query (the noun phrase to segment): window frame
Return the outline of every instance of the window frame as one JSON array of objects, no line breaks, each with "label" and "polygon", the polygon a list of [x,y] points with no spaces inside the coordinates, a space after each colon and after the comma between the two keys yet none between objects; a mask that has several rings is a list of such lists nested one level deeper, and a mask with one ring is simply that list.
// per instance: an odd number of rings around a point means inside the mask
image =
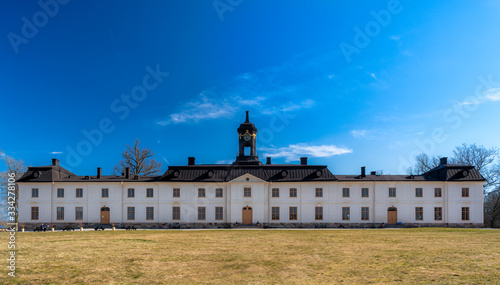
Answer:
[{"label": "window frame", "polygon": [[[361,197],[364,198],[369,198],[369,188],[362,188],[361,191]],[[366,191],[366,196],[365,194]]]},{"label": "window frame", "polygon": [[424,207],[415,207],[415,221],[423,221],[424,219]]},{"label": "window frame", "polygon": [[172,209],[172,220],[180,220],[181,218],[181,210],[179,206],[173,206]]},{"label": "window frame", "polygon": [[[101,188],[101,198],[109,198],[109,188]],[[106,194],[106,196],[103,195]]]},{"label": "window frame", "polygon": [[171,197],[176,198],[180,198],[180,188],[173,188],[173,196]]},{"label": "window frame", "polygon": [[350,207],[342,207],[342,220],[345,221],[350,221]]},{"label": "window frame", "polygon": [[64,198],[64,188],[57,188],[57,192],[56,195],[57,193],[57,198]]},{"label": "window frame", "polygon": [[[297,221],[298,219],[298,207],[296,206],[290,206],[289,209],[289,220],[292,221]],[[292,210],[293,208],[293,212]]]},{"label": "window frame", "polygon": [[361,207],[361,220],[363,221],[367,221],[371,220],[369,218],[369,207]]},{"label": "window frame", "polygon": [[251,198],[252,196],[252,188],[250,187],[244,187],[243,196],[245,198]]},{"label": "window frame", "polygon": [[350,188],[345,187],[347,188],[342,188],[342,197],[345,198],[350,198]]},{"label": "window frame", "polygon": [[75,220],[83,220],[83,206],[77,206],[79,207],[75,207]]},{"label": "window frame", "polygon": [[469,198],[470,196],[470,192],[469,187],[462,187],[462,197],[465,198]]},{"label": "window frame", "polygon": [[442,207],[434,207],[434,220],[437,221],[442,221],[443,219],[442,211]]},{"label": "window frame", "polygon": [[197,211],[197,215],[198,221],[205,221],[206,219],[206,207],[198,207]]},{"label": "window frame", "polygon": [[435,198],[439,198],[442,197],[442,188],[438,187],[434,188],[434,196]]},{"label": "window frame", "polygon": [[272,215],[272,220],[275,221],[279,221],[280,219],[280,207],[278,206],[274,206],[276,207],[272,207],[272,213],[271,217]]},{"label": "window frame", "polygon": [[395,187],[389,187],[388,190],[389,191],[388,196],[390,198],[396,198],[397,196],[397,188]]},{"label": "window frame", "polygon": [[[75,198],[83,198],[83,188],[76,188],[75,191]],[[82,195],[77,195],[80,194]]]},{"label": "window frame", "polygon": [[[146,198],[154,198],[154,188],[146,188]],[[152,195],[149,195],[150,194]]]},{"label": "window frame", "polygon": [[272,188],[272,190],[271,197],[274,198],[279,198],[280,193],[279,188]]},{"label": "window frame", "polygon": [[198,198],[206,198],[206,188],[198,188]]},{"label": "window frame", "polygon": [[39,220],[39,207],[31,207],[31,220]]},{"label": "window frame", "polygon": [[462,216],[462,221],[470,221],[470,208],[468,207],[463,207],[461,208]]},{"label": "window frame", "polygon": [[223,198],[223,188],[216,188],[215,191],[215,198]]},{"label": "window frame", "polygon": [[127,198],[135,198],[135,188],[128,188],[127,193]]},{"label": "window frame", "polygon": [[150,220],[148,221],[154,220],[154,207],[150,206],[147,206],[146,209],[146,220]]},{"label": "window frame", "polygon": [[297,188],[289,188],[289,198],[297,198],[298,194],[298,192]]},{"label": "window frame", "polygon": [[319,187],[317,188],[315,188],[315,198],[323,198],[323,188]]},{"label": "window frame", "polygon": [[39,188],[32,188],[32,191],[31,198],[39,198]]},{"label": "window frame", "polygon": [[[215,220],[219,221],[224,220],[224,207],[222,207],[218,206],[220,207],[215,207]],[[220,210],[220,212],[217,211]]]},{"label": "window frame", "polygon": [[135,207],[131,206],[132,207],[127,207],[127,220],[130,221],[134,221],[135,219]]},{"label": "window frame", "polygon": [[423,198],[423,188],[419,187],[418,187],[416,188],[415,189],[415,197],[418,198]]},{"label": "window frame", "polygon": [[57,207],[56,212],[56,220],[64,220],[64,207]]},{"label": "window frame", "polygon": [[323,219],[323,207],[321,206],[316,206],[315,209],[315,221],[322,221]]}]

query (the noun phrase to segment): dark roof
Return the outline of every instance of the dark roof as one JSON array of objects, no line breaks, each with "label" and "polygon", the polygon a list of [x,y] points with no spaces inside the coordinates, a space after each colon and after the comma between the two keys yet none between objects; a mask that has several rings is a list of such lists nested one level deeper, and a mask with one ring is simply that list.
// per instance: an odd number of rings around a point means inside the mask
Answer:
[{"label": "dark roof", "polygon": [[321,165],[270,164],[258,165],[209,164],[203,165],[170,166],[162,176],[143,176],[127,178],[123,175],[119,176],[103,176],[99,178],[95,176],[79,176],[57,165],[30,167],[17,182],[144,182],[166,181],[177,182],[228,182],[246,174],[252,175],[262,180],[270,182],[331,181],[351,182],[358,181],[443,181],[486,181],[478,171],[472,166],[448,165],[441,165],[421,175],[367,175],[363,177],[359,175],[334,175],[328,170],[327,166]]},{"label": "dark roof", "polygon": [[227,182],[246,174],[249,174],[265,181],[282,182],[305,181],[336,181],[335,176],[328,170],[327,166],[315,165],[276,165],[272,164],[258,165],[238,165],[229,164],[225,165],[200,165],[178,166],[171,166],[160,179],[160,181],[197,182]]},{"label": "dark roof", "polygon": [[132,175],[129,179],[124,176],[116,176],[112,175],[108,176],[102,176],[98,179],[97,176],[79,176],[69,171],[58,165],[49,165],[51,166],[33,167],[29,167],[28,169],[18,181],[19,182],[119,182],[123,181],[132,182],[147,182],[158,181],[160,176],[142,176],[136,177]]}]

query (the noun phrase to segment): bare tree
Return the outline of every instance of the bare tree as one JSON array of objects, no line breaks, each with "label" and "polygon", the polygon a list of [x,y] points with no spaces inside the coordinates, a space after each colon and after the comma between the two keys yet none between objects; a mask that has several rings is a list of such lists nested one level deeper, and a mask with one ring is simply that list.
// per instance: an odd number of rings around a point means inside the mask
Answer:
[{"label": "bare tree", "polygon": [[475,144],[471,144],[469,145],[464,143],[460,146],[458,146],[453,150],[454,156],[451,160],[452,164],[463,165],[473,165],[480,172],[488,167],[497,157],[498,153],[498,149],[494,147],[487,149],[483,146],[478,146]]},{"label": "bare tree", "polygon": [[140,142],[137,138],[133,147],[126,145],[126,148],[122,154],[123,159],[113,169],[113,174],[118,175],[125,172],[125,167],[129,167],[132,175],[139,175],[144,176],[161,174],[161,162],[157,162],[154,157],[154,152],[150,149],[147,148],[143,149],[139,148],[139,142]]},{"label": "bare tree", "polygon": [[484,207],[484,218],[485,226],[494,227],[500,227],[500,187],[492,191],[485,194]]},{"label": "bare tree", "polygon": [[416,162],[414,167],[408,169],[408,174],[420,175],[434,168],[439,165],[439,157],[435,156],[434,155],[431,159],[427,154],[423,153],[415,157],[416,161]]},{"label": "bare tree", "polygon": [[5,218],[10,218],[8,214],[12,210],[8,207],[12,207],[16,210],[14,212],[15,214],[14,219],[17,224],[18,218],[18,200],[19,188],[17,183],[14,183],[14,193],[15,199],[11,194],[9,197],[9,178],[13,177],[17,180],[20,179],[26,170],[23,160],[17,160],[12,157],[7,155],[3,155],[3,161],[7,167],[6,171],[0,172],[0,199],[1,203],[0,208],[0,215]]}]

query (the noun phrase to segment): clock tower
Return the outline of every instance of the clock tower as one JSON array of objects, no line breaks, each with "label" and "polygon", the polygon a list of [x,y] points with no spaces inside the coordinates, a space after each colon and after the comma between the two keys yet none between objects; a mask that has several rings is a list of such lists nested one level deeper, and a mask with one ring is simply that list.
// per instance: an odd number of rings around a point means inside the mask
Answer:
[{"label": "clock tower", "polygon": [[256,150],[256,139],[257,129],[254,124],[249,121],[249,111],[246,111],[246,121],[240,125],[240,126],[237,130],[238,134],[239,148],[239,152],[235,162],[232,164],[241,165],[260,165],[262,164],[259,160]]}]

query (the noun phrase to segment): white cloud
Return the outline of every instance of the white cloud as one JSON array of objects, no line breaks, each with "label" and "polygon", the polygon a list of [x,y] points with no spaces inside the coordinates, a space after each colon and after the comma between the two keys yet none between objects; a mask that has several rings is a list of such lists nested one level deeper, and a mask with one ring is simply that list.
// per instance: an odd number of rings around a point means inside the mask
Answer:
[{"label": "white cloud", "polygon": [[261,148],[262,151],[264,151],[264,156],[268,156],[278,158],[285,158],[285,162],[297,161],[301,157],[305,156],[310,157],[327,157],[349,153],[352,153],[352,150],[348,148],[338,147],[334,145],[323,145],[315,146],[317,145],[299,144],[294,144],[287,147],[275,148]]},{"label": "white cloud", "polygon": [[53,151],[49,153],[53,154],[61,154],[64,152],[58,151]]},{"label": "white cloud", "polygon": [[350,132],[353,137],[358,138],[365,137],[367,135],[368,131],[369,130],[351,130]]},{"label": "white cloud", "polygon": [[307,99],[299,103],[288,102],[288,103],[275,107],[261,110],[261,113],[266,114],[273,114],[276,112],[288,112],[297,111],[301,109],[307,109],[311,108],[315,105],[315,101],[314,101],[310,99]]},{"label": "white cloud", "polygon": [[488,90],[487,90],[482,94],[478,96],[472,97],[470,97],[463,101],[457,103],[460,105],[477,105],[485,103],[490,102],[500,101],[500,88],[492,88]]},{"label": "white cloud", "polygon": [[375,79],[377,79],[376,75],[374,73],[370,73],[370,76]]},{"label": "white cloud", "polygon": [[388,37],[392,40],[397,41],[401,40],[400,39],[400,36],[393,35],[393,36]]},{"label": "white cloud", "polygon": [[235,161],[233,160],[219,160],[214,163],[216,164],[231,164]]}]

